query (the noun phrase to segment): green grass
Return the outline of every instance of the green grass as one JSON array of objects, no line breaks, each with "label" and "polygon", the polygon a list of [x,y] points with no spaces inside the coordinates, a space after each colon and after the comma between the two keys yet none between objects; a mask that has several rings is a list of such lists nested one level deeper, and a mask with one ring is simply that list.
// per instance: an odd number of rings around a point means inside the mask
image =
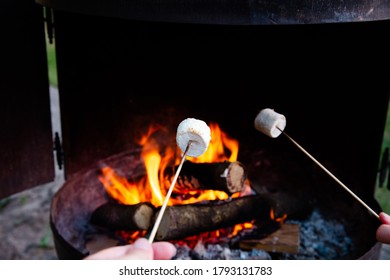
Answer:
[{"label": "green grass", "polygon": [[46,46],[47,53],[48,71],[49,81],[50,85],[56,87],[58,86],[57,71],[56,59],[55,52],[55,45],[54,40],[51,44],[47,39]]},{"label": "green grass", "polygon": [[382,187],[382,188],[377,187],[375,193],[375,197],[378,202],[381,206],[381,207],[386,213],[390,213],[390,190],[386,189],[386,187]]},{"label": "green grass", "polygon": [[[387,187],[388,183],[390,186],[390,182],[387,182],[387,177],[386,179],[383,186],[381,188],[377,179],[377,183],[375,193],[375,198],[385,212],[390,213],[390,191]],[[390,110],[389,110],[387,115],[387,119],[385,127],[383,141],[381,151],[382,149],[382,155],[386,147],[390,148]],[[387,171],[390,172],[390,170]]]}]

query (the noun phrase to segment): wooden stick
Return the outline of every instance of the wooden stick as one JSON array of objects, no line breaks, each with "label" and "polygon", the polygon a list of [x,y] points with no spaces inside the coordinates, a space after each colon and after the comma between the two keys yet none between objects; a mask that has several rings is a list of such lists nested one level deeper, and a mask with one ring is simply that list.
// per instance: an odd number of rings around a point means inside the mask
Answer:
[{"label": "wooden stick", "polygon": [[181,169],[185,161],[186,157],[186,155],[193,141],[189,141],[185,150],[182,156],[181,161],[177,169],[174,177],[168,190],[167,194],[165,198],[162,206],[156,219],[156,221],[154,225],[148,240],[150,244],[154,242],[153,241],[161,221],[166,208],[170,197],[172,193],[173,189],[175,185]]},{"label": "wooden stick", "polygon": [[380,219],[378,214],[373,210],[355,194],[334,175],[329,171],[319,162],[312,156],[302,147],[286,133],[282,130],[278,128],[285,136],[303,152],[311,159],[321,168],[331,177],[341,186],[348,192],[359,202],[365,207],[375,216],[379,219]]}]

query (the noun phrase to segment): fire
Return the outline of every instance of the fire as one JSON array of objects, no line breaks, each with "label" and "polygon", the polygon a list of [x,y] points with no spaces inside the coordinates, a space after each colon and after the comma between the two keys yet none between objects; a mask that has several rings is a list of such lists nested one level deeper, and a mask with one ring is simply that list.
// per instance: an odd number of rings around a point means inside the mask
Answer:
[{"label": "fire", "polygon": [[[162,205],[171,181],[165,174],[166,169],[174,164],[177,165],[180,161],[181,152],[178,147],[174,149],[168,146],[161,152],[161,146],[153,136],[161,127],[150,127],[147,133],[141,137],[139,143],[142,147],[141,156],[145,165],[146,175],[141,179],[135,182],[130,182],[125,178],[116,173],[113,169],[108,166],[101,168],[101,174],[98,178],[104,186],[108,194],[120,203],[129,205],[136,204],[143,202],[149,202],[157,207]],[[202,155],[195,158],[187,157],[187,160],[198,163],[204,163],[221,162],[226,160],[232,162],[237,161],[239,148],[239,144],[237,140],[231,138],[225,133],[220,128],[217,123],[210,123],[211,139],[207,151]],[[230,198],[225,192],[212,190],[203,190],[199,191],[190,191],[186,193],[185,199],[179,196],[170,198],[168,205],[185,204],[194,203],[206,200],[224,200]],[[228,236],[235,236],[239,231],[252,227],[252,223],[243,223],[235,226]],[[246,182],[247,187],[245,191],[233,194],[232,198],[251,194],[250,183],[248,178]],[[221,233],[217,230],[214,234],[217,236]],[[139,236],[141,232],[137,232],[134,236]]]},{"label": "fire", "polygon": [[[153,137],[153,133],[161,129],[157,127],[150,127],[147,133],[141,137],[139,143],[142,147],[141,156],[145,164],[146,174],[144,178],[137,182],[131,182],[119,175],[111,168],[106,166],[101,169],[102,174],[99,178],[109,195],[116,200],[121,203],[130,205],[142,202],[149,202],[157,207],[162,205],[167,190],[170,184],[170,179],[165,176],[165,170],[172,162],[177,163],[180,161],[180,151],[167,147],[161,155],[159,145]],[[210,123],[211,136],[211,140],[207,150],[204,154],[196,158],[188,157],[186,160],[192,161],[197,163],[229,161],[236,161],[238,156],[239,144],[237,140],[231,138],[221,130],[217,123]],[[194,195],[184,200],[171,198],[168,205],[195,203],[204,200],[223,200],[228,198],[226,192],[211,190],[189,192]],[[233,196],[235,197],[242,195],[238,193]]]},{"label": "fire", "polygon": [[271,209],[270,216],[271,220],[273,220],[281,224],[286,220],[287,216],[287,214],[283,214],[283,216],[281,217],[275,217],[275,213],[273,209]]}]

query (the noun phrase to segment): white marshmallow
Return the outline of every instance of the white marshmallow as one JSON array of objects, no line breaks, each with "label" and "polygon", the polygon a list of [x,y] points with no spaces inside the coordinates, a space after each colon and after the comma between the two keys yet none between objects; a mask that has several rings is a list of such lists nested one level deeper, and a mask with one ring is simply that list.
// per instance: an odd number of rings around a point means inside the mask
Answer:
[{"label": "white marshmallow", "polygon": [[202,155],[207,150],[209,143],[211,139],[211,131],[208,125],[204,121],[192,118],[187,118],[180,123],[177,129],[176,140],[177,144],[184,153],[190,141],[192,142],[187,152],[187,156],[196,157]]},{"label": "white marshmallow", "polygon": [[286,119],[284,115],[277,113],[272,109],[267,108],[262,110],[261,110],[255,119],[254,125],[256,129],[270,137],[275,138],[279,136],[282,132],[284,129],[286,125]]}]

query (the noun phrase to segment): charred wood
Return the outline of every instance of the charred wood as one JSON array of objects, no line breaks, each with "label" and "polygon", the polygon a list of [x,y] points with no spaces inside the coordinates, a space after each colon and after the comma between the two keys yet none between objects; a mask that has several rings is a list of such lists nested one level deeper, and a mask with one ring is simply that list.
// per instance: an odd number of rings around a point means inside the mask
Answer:
[{"label": "charred wood", "polygon": [[[165,212],[155,237],[156,240],[171,240],[184,238],[202,233],[232,226],[238,224],[255,220],[261,220],[265,222],[270,221],[270,206],[266,200],[259,196],[246,196],[222,201],[211,201],[206,204],[202,203],[191,204],[170,206],[166,208]],[[157,216],[159,210],[157,210],[155,216]]]},{"label": "charred wood", "polygon": [[235,162],[231,162],[227,161],[215,163],[195,163],[187,160],[183,165],[177,181],[176,191],[185,192],[193,190],[216,190],[223,191],[230,195],[234,193],[242,191],[245,185],[245,181],[247,177],[247,173],[243,164],[237,161]]},{"label": "charred wood", "polygon": [[155,209],[153,205],[148,203],[141,203],[133,205],[126,205],[113,202],[107,202],[96,209],[92,214],[91,219],[91,223],[100,226],[118,230],[147,230],[150,225],[154,215]]}]

